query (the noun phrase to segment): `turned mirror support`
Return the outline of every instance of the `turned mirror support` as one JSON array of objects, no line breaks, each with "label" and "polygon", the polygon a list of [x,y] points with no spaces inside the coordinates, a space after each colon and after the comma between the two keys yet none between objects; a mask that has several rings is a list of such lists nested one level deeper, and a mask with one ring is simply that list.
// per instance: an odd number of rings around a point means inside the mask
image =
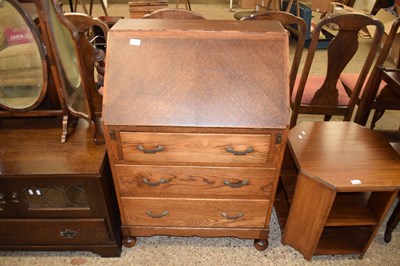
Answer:
[{"label": "turned mirror support", "polygon": [[66,141],[68,134],[72,133],[77,118],[84,118],[88,123],[93,139],[97,144],[98,140],[97,134],[99,131],[95,122],[95,110],[92,98],[91,84],[89,80],[91,73],[89,73],[85,56],[84,45],[84,40],[80,37],[79,33],[73,25],[64,15],[57,0],[34,0],[35,3],[41,28],[47,48],[51,71],[55,79],[57,90],[68,112],[63,118],[63,130],[62,141]]},{"label": "turned mirror support", "polygon": [[[64,17],[58,2],[50,0],[35,0],[36,14],[29,15],[17,0],[0,0],[0,117],[42,117],[49,116],[60,117],[60,123],[62,128],[61,141],[65,142],[68,138],[68,134],[72,134],[78,118],[83,118],[88,122],[92,137],[97,144],[97,127],[95,121],[95,110],[92,98],[93,93],[91,83],[88,63],[90,59],[87,54],[93,55],[84,50],[83,43],[76,30],[68,20]],[[38,26],[31,18],[38,15]],[[97,98],[96,103],[102,101]],[[101,113],[101,108],[97,111]]]}]

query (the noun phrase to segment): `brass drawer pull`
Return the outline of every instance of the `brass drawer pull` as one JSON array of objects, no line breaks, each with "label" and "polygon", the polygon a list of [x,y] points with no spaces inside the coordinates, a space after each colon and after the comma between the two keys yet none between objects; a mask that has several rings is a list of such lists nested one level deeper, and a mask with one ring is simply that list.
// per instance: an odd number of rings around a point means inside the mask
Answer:
[{"label": "brass drawer pull", "polygon": [[249,153],[253,152],[254,150],[252,146],[250,146],[244,151],[238,151],[234,150],[231,146],[228,146],[225,150],[230,153],[234,154],[235,155],[247,155]]},{"label": "brass drawer pull", "polygon": [[240,182],[234,183],[229,182],[231,181],[225,180],[223,181],[224,185],[230,186],[232,188],[241,188],[241,187],[249,184],[248,180],[244,180]]},{"label": "brass drawer pull", "polygon": [[138,150],[144,152],[142,153],[150,154],[154,154],[158,152],[160,152],[164,150],[164,147],[160,145],[155,148],[156,149],[144,149],[143,145],[137,145],[136,147]]},{"label": "brass drawer pull", "polygon": [[147,211],[146,212],[146,213],[149,217],[154,218],[161,218],[168,215],[170,213],[167,211],[165,211],[160,214],[154,214],[149,210]]},{"label": "brass drawer pull", "polygon": [[168,178],[168,180],[166,179],[161,179],[157,182],[150,182],[147,178],[143,177],[142,180],[144,183],[150,186],[160,186],[158,185],[166,183],[170,181]]},{"label": "brass drawer pull", "polygon": [[238,215],[234,216],[230,216],[224,212],[220,214],[225,218],[229,220],[236,220],[244,216],[244,214],[240,212]]},{"label": "brass drawer pull", "polygon": [[77,232],[73,230],[67,229],[65,230],[60,232],[60,235],[65,238],[75,238],[77,236]]},{"label": "brass drawer pull", "polygon": [[15,192],[13,192],[11,196],[11,202],[14,203],[19,203],[19,201],[18,194]]}]

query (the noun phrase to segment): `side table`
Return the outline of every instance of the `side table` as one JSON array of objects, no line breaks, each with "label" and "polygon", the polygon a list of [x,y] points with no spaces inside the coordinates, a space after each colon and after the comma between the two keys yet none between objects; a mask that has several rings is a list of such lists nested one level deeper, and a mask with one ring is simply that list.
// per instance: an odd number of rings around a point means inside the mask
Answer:
[{"label": "side table", "polygon": [[400,157],[385,139],[378,133],[351,122],[303,122],[292,129],[289,134],[288,143],[280,179],[280,184],[276,199],[275,206],[281,227],[283,231],[283,244],[290,245],[302,253],[307,260],[311,260],[313,255],[332,254],[360,254],[361,259],[377,232],[399,190],[400,184]]}]

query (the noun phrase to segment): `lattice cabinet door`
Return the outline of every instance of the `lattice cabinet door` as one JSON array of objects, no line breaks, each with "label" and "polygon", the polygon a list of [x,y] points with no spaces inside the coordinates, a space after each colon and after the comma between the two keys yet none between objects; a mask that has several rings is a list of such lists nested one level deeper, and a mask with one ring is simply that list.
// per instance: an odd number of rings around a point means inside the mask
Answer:
[{"label": "lattice cabinet door", "polygon": [[102,197],[101,186],[98,180],[93,178],[76,178],[69,176],[70,177],[45,178],[47,177],[37,178],[12,178],[6,179],[2,182],[4,189],[0,192],[3,196],[4,205],[0,203],[0,208],[5,209],[6,205],[9,210],[0,213],[0,217],[12,217],[29,218],[38,217],[42,218],[77,217],[99,217],[103,215],[100,211],[103,206],[98,202],[103,202],[98,197]]}]

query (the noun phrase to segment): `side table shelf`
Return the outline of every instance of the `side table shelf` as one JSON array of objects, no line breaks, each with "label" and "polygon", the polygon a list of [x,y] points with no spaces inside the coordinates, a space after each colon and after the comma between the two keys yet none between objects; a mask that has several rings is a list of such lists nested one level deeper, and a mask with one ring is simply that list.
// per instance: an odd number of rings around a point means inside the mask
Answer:
[{"label": "side table shelf", "polygon": [[[288,244],[301,252],[310,261],[313,255],[332,254],[360,254],[360,259],[364,255],[378,230],[397,194],[400,184],[400,169],[399,158],[389,144],[372,131],[352,123],[338,123],[334,122],[324,123],[302,123],[293,129],[289,134],[288,148],[285,154],[275,203],[275,207],[283,234],[283,243]],[[355,159],[348,162],[347,156]],[[370,160],[375,160],[373,164]]]}]

